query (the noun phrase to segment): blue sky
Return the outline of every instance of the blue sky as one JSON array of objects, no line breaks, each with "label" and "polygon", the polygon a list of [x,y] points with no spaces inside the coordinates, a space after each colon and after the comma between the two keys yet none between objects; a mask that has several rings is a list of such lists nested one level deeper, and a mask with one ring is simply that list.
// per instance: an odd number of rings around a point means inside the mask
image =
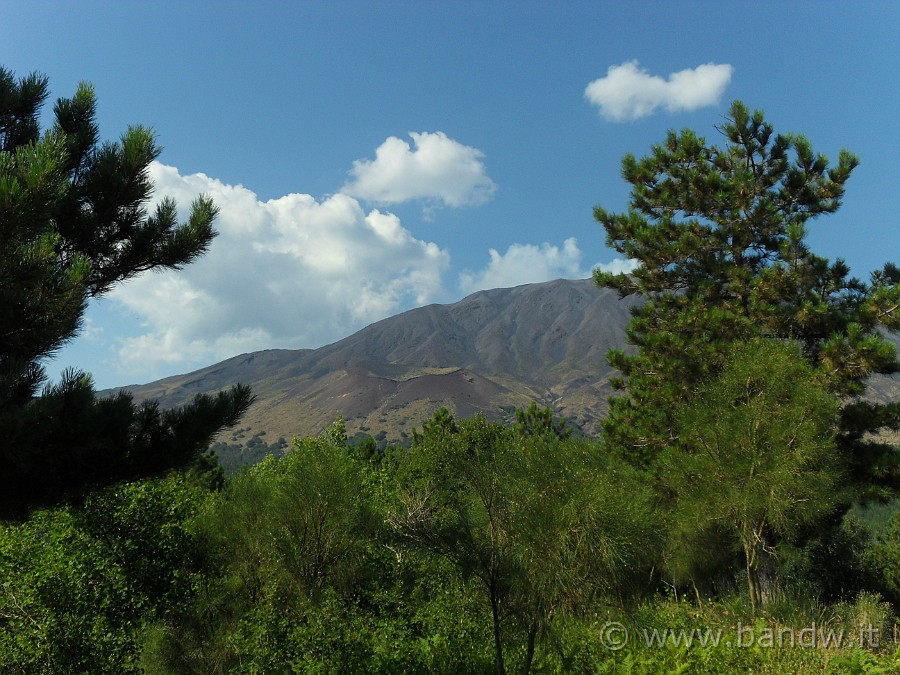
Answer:
[{"label": "blue sky", "polygon": [[68,365],[91,371],[99,388],[139,383],[195,369],[239,353],[260,349],[319,347],[378,320],[423,303],[456,301],[476,289],[588,275],[595,264],[627,265],[604,245],[604,232],[591,218],[594,204],[623,211],[629,192],[619,173],[623,153],[643,154],[671,128],[691,127],[711,139],[733,98],[762,109],[778,131],[802,132],[831,159],[845,146],[861,157],[840,213],[812,222],[809,239],[816,253],[845,259],[861,277],[897,255],[900,239],[894,198],[900,154],[900,2],[590,2],[55,2],[7,0],[0,4],[0,64],[20,75],[39,70],[50,78],[53,97],[71,94],[81,79],[95,84],[101,134],[113,140],[131,123],[153,126],[165,150],[152,171],[160,195],[173,195],[184,208],[201,191],[212,195],[223,210],[216,224],[221,233],[206,257],[179,273],[148,273],[91,305],[83,333],[47,365],[52,378]]}]

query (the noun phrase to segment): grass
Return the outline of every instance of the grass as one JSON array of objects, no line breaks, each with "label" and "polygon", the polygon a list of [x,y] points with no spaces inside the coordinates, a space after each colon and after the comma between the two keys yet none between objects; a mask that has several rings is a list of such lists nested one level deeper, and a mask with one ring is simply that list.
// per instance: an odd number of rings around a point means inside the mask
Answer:
[{"label": "grass", "polygon": [[875,594],[862,593],[855,601],[829,605],[807,598],[799,591],[783,591],[776,595],[757,617],[753,617],[747,604],[740,596],[700,604],[695,600],[658,599],[625,613],[611,610],[590,622],[568,627],[568,650],[560,650],[560,663],[545,663],[548,671],[607,673],[900,673],[900,644],[895,640],[897,622],[890,605]]}]

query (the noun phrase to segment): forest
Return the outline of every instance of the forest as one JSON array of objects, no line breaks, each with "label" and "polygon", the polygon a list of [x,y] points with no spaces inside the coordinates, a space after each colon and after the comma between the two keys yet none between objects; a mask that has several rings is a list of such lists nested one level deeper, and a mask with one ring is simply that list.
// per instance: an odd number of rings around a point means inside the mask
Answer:
[{"label": "forest", "polygon": [[90,84],[54,104],[52,125],[42,133],[38,119],[49,93],[46,77],[0,71],[0,577],[0,671],[12,673],[429,672],[672,672],[871,673],[900,671],[900,447],[900,400],[881,404],[865,398],[867,378],[898,372],[896,349],[886,335],[900,329],[900,269],[889,262],[862,282],[843,261],[820,258],[806,244],[809,222],[838,210],[858,158],[844,150],[833,164],[798,133],[777,134],[762,113],[735,101],[712,142],[690,130],[672,131],[644,157],[624,156],[621,174],[632,190],[627,212],[593,211],[611,249],[641,264],[630,275],[595,272],[596,284],[641,297],[628,330],[629,349],[612,349],[608,361],[621,372],[600,437],[589,439],[536,403],[518,410],[512,425],[437,410],[403,447],[347,435],[343,420],[227,476],[210,448],[219,431],[236,426],[254,398],[242,384],[169,411],[122,393],[100,399],[88,374],[73,369],[49,384],[41,362],[80,332],[87,303],[144,270],[178,269],[206,253],[215,236],[216,205],[199,195],[182,223],[170,198],[149,211],[148,165],[160,152],[152,130],[131,126],[117,142],[101,142]]}]

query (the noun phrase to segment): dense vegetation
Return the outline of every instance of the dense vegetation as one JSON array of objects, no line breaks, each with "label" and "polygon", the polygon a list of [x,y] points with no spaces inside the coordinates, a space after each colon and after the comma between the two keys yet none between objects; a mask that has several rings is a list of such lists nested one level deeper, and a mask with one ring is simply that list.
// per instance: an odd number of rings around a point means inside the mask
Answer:
[{"label": "dense vegetation", "polygon": [[24,522],[0,530],[3,590],[0,594],[0,663],[4,672],[495,672],[659,672],[670,670],[796,672],[866,672],[867,666],[900,667],[893,640],[895,603],[900,602],[900,520],[873,537],[854,521],[846,521],[829,554],[851,585],[839,601],[826,601],[820,585],[821,551],[795,549],[780,559],[755,611],[744,587],[748,573],[735,563],[735,547],[704,562],[722,580],[715,594],[702,594],[691,584],[660,572],[676,537],[686,538],[696,559],[711,549],[685,535],[645,474],[612,458],[595,441],[560,437],[551,430],[493,424],[480,417],[458,421],[443,410],[426,423],[411,448],[369,454],[347,440],[340,421],[317,438],[296,439],[283,459],[269,458],[232,476],[218,492],[193,476],[178,474],[108,487],[76,505],[36,511]]},{"label": "dense vegetation", "polygon": [[[177,227],[169,201],[147,217],[146,165],[157,151],[149,133],[134,128],[117,144],[98,145],[89,87],[57,104],[55,129],[39,139],[35,115],[46,95],[46,80],[0,73],[0,312],[0,455],[4,463],[0,542],[0,671],[13,673],[132,672],[892,672],[900,668],[895,622],[900,603],[900,521],[888,507],[900,487],[899,450],[875,434],[900,428],[900,403],[875,405],[861,398],[868,375],[896,371],[896,354],[881,332],[900,328],[900,270],[888,264],[865,284],[805,248],[805,225],[813,216],[835,211],[857,160],[844,152],[834,168],[799,135],[776,136],[761,115],[734,103],[721,148],[687,131],[672,135],[646,159],[624,158],[623,175],[634,186],[628,214],[595,211],[613,247],[642,264],[632,276],[597,275],[597,282],[644,295],[628,333],[634,351],[609,354],[624,375],[601,439],[581,438],[534,404],[508,425],[437,411],[403,448],[347,436],[341,419],[317,437],[295,439],[279,459],[259,436],[251,441],[264,459],[228,476],[206,449],[213,431],[236,421],[251,399],[243,388],[172,413],[133,406],[127,396],[96,401],[88,377],[74,374],[37,396],[39,361],[76,333],[86,300],[144,268],[182,265],[207,248],[216,207],[201,197],[188,224]],[[883,506],[874,529],[855,517],[875,502]]]}]

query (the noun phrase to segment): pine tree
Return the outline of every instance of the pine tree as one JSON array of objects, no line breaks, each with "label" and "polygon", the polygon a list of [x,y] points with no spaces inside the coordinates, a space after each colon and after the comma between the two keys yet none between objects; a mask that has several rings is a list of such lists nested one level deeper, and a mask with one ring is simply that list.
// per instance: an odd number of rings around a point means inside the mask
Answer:
[{"label": "pine tree", "polygon": [[0,517],[23,513],[32,506],[51,503],[75,492],[129,478],[154,475],[191,462],[219,429],[235,423],[253,400],[248,388],[241,386],[213,397],[201,396],[181,410],[161,412],[154,402],[136,406],[127,393],[98,401],[90,377],[75,370],[67,371],[57,385],[47,385],[41,362],[78,334],[89,298],[103,295],[118,283],[149,269],[179,268],[206,252],[215,234],[212,224],[218,211],[210,199],[200,196],[193,205],[186,223],[178,224],[175,201],[163,199],[151,214],[145,208],[153,189],[146,169],[161,151],[151,130],[138,126],[129,127],[118,142],[99,142],[94,91],[90,85],[82,83],[72,98],[58,100],[54,108],[55,122],[42,136],[38,119],[48,95],[48,79],[36,74],[16,80],[12,73],[0,67]]},{"label": "pine tree", "polygon": [[872,274],[869,284],[852,277],[843,260],[829,261],[812,253],[805,243],[806,224],[815,217],[838,211],[847,181],[859,160],[843,150],[834,167],[799,134],[776,135],[759,110],[752,113],[740,102],[735,102],[720,132],[725,143],[713,146],[690,130],[672,132],[643,159],[628,155],[622,160],[622,175],[632,187],[629,211],[617,215],[597,206],[594,217],[606,228],[608,246],[641,264],[631,275],[594,274],[599,285],[618,289],[621,295],[640,294],[645,301],[635,312],[627,334],[637,353],[612,350],[607,358],[625,376],[614,383],[628,395],[611,398],[610,414],[603,426],[607,446],[639,465],[650,468],[663,448],[680,442],[674,415],[697,385],[721,371],[730,344],[757,336],[791,339],[800,342],[823,383],[843,402],[838,443],[861,497],[888,497],[900,484],[900,464],[896,448],[873,440],[869,433],[900,428],[900,403],[881,405],[862,400],[866,378],[875,373],[892,373],[898,369],[894,348],[881,331],[900,329],[900,269],[890,263]]}]

